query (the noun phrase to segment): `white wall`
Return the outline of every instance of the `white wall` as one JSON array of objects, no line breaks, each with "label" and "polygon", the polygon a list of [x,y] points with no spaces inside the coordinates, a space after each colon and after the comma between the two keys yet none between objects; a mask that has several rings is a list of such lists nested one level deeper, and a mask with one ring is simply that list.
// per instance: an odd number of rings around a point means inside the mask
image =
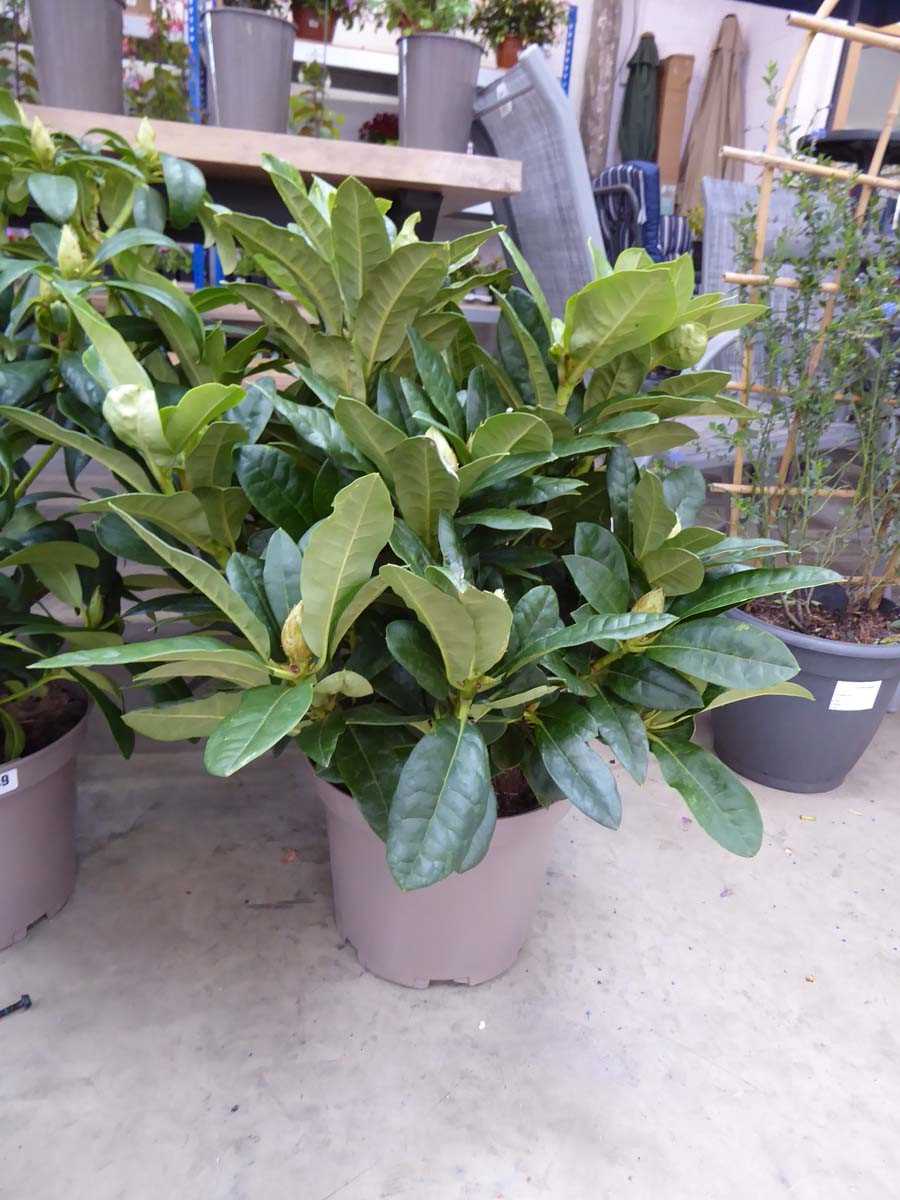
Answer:
[{"label": "white wall", "polygon": [[[762,77],[769,60],[776,60],[782,78],[805,33],[786,24],[787,11],[738,0],[624,0],[618,60],[619,69],[611,120],[610,161],[619,161],[617,135],[627,73],[627,64],[643,32],[653,32],[661,59],[673,53],[692,54],[695,60],[685,123],[686,138],[702,91],[706,70],[722,18],[733,12],[738,18],[747,53],[744,84],[746,129],[744,146],[762,149],[770,116]],[[794,99],[799,98],[797,117],[806,128],[816,109],[828,104],[840,46],[838,39],[818,37],[813,47],[815,58],[808,62]]]}]

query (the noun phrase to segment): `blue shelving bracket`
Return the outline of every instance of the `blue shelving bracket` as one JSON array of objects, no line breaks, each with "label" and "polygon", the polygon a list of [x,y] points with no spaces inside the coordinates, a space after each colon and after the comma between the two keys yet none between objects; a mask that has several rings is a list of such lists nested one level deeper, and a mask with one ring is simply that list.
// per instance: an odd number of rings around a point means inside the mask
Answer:
[{"label": "blue shelving bracket", "polygon": [[573,4],[568,7],[566,30],[566,37],[561,85],[565,93],[569,94],[577,16],[577,6]]},{"label": "blue shelving bracket", "polygon": [[[191,120],[199,125],[202,121],[206,98],[205,73],[201,51],[202,38],[199,0],[186,0],[186,12],[189,56],[188,63],[188,86]],[[206,253],[202,244],[194,244],[192,254],[192,277],[195,288],[205,287],[207,280]]]}]

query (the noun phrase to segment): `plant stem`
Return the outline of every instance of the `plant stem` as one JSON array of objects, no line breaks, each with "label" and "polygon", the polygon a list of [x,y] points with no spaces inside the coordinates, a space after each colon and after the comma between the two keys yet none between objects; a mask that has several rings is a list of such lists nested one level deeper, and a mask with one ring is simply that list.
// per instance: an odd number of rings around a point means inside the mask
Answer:
[{"label": "plant stem", "polygon": [[52,444],[47,449],[28,471],[15,488],[14,497],[17,502],[26,494],[28,488],[54,457],[60,448],[58,444]]}]

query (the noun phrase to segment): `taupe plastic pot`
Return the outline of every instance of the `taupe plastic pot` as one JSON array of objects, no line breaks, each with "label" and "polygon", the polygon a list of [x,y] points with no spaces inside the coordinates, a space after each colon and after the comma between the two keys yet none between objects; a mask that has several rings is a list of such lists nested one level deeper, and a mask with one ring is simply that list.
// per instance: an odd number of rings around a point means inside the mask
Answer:
[{"label": "taupe plastic pot", "polygon": [[482,48],[477,42],[439,33],[418,33],[398,39],[399,73],[399,142],[401,146],[465,153],[469,142]]},{"label": "taupe plastic pot", "polygon": [[76,758],[86,730],[87,713],[76,726],[53,744],[35,753],[0,766],[0,950],[24,938],[29,926],[42,917],[55,915],[67,901],[74,887],[76,868],[74,833],[76,798],[75,774]]},{"label": "taupe plastic pot", "polygon": [[226,127],[281,133],[287,132],[295,30],[290,21],[256,10],[234,7],[210,9],[204,14],[210,75],[210,119],[213,124]]},{"label": "taupe plastic pot", "polygon": [[802,669],[792,680],[812,692],[815,702],[787,697],[763,697],[712,710],[715,752],[727,765],[746,778],[780,790],[802,793],[829,791],[839,786],[870,744],[900,683],[900,645],[862,645],[813,637],[764,622],[742,611],[728,614],[774,634],[790,648]]},{"label": "taupe plastic pot", "polygon": [[384,845],[364,820],[351,796],[318,779],[318,791],[326,809],[333,885],[335,918],[340,936],[355,946],[362,967],[385,979],[405,986],[423,988],[436,980],[478,985],[500,974],[513,965],[528,934],[543,886],[555,827],[570,807],[564,802],[523,815],[499,820],[489,852],[478,866],[462,875],[454,875],[429,888],[404,893],[396,884],[387,866]]},{"label": "taupe plastic pot", "polygon": [[29,0],[29,10],[35,57],[35,63],[41,104],[110,113],[123,113],[123,86],[122,53],[124,0]]}]

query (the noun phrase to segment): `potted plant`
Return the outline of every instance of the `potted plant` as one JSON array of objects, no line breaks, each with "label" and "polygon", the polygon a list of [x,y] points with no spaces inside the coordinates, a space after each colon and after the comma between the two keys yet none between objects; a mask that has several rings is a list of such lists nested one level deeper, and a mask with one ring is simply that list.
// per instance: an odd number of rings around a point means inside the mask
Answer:
[{"label": "potted plant", "polygon": [[[860,229],[854,217],[856,200],[845,182],[798,175],[786,182],[797,201],[790,229],[776,238],[763,269],[773,277],[793,273],[797,286],[785,290],[756,328],[750,346],[757,390],[753,399],[760,416],[733,435],[743,448],[750,482],[738,505],[742,528],[751,536],[782,541],[800,561],[839,567],[848,577],[843,585],[754,603],[739,616],[774,634],[790,647],[803,668],[798,680],[816,696],[815,704],[796,705],[787,700],[753,702],[742,710],[740,721],[723,711],[715,720],[716,747],[723,759],[749,778],[792,791],[826,791],[839,785],[870,743],[900,681],[900,609],[887,596],[900,564],[900,494],[896,475],[900,447],[895,406],[900,382],[900,334],[896,305],[897,274],[896,235],[873,218]],[[819,284],[827,277],[841,280],[832,320],[822,330],[824,295]],[[752,235],[752,213],[739,229],[745,249]],[[773,554],[763,540],[760,554]]]},{"label": "potted plant", "polygon": [[399,121],[397,113],[390,111],[383,111],[376,114],[360,126],[357,140],[370,144],[398,145],[399,140]]},{"label": "potted plant", "polygon": [[364,5],[357,0],[317,0],[313,3],[301,3],[297,0],[292,0],[291,8],[293,25],[298,38],[321,42],[332,42],[336,25],[339,21],[351,28],[356,19],[363,15]]},{"label": "potted plant", "polygon": [[389,30],[399,30],[402,35],[398,42],[399,66],[399,137],[400,145],[465,153],[468,145],[482,49],[476,42],[452,35],[467,28],[470,6],[468,0],[384,0],[377,11]]},{"label": "potted plant", "polygon": [[142,38],[129,38],[126,42],[126,57],[132,59],[132,68],[125,78],[126,109],[129,115],[142,116],[185,122],[190,118],[185,75],[189,57],[188,47],[183,38],[183,22],[172,7],[172,0],[160,0],[149,17],[149,36]]},{"label": "potted plant", "polygon": [[29,13],[41,102],[46,105],[102,112],[121,113],[123,109],[122,67],[123,15],[126,0],[67,0],[63,5],[54,0],[28,0]]},{"label": "potted plant", "polygon": [[[283,133],[287,131],[294,46],[294,26],[284,15],[288,11],[284,0],[224,0],[224,5],[206,10],[204,17],[211,67],[211,90],[210,119],[213,124],[234,128]],[[248,85],[248,63],[252,63],[251,85]]]},{"label": "potted plant", "polygon": [[[634,460],[693,435],[673,418],[683,414],[742,415],[746,410],[720,395],[721,375],[673,376],[647,393],[640,390],[652,368],[695,361],[715,324],[739,326],[758,310],[693,296],[691,261],[660,264],[630,253],[570,299],[563,322],[553,320],[533,276],[512,243],[506,244],[530,290],[496,294],[504,326],[498,361],[483,352],[455,305],[454,274],[496,230],[480,231],[446,244],[418,243],[411,221],[399,232],[384,220],[383,208],[357,180],[309,189],[289,166],[268,157],[266,166],[295,220],[294,231],[240,214],[220,214],[220,222],[280,288],[301,300],[313,323],[266,286],[230,285],[221,292],[253,304],[265,320],[255,344],[276,347],[296,380],[286,389],[260,383],[266,406],[195,388],[155,418],[154,381],[126,343],[86,309],[65,278],[46,281],[94,344],[92,360],[108,385],[103,416],[154,480],[148,488],[126,480],[94,505],[178,581],[201,632],[134,645],[78,649],[44,660],[43,670],[130,668],[142,684],[187,680],[190,698],[139,706],[125,716],[130,727],[160,738],[207,737],[203,761],[214,774],[227,776],[290,740],[315,764],[328,814],[337,919],[369,968],[406,984],[453,977],[476,983],[506,968],[519,952],[539,891],[550,829],[569,801],[602,825],[617,827],[622,805],[613,777],[590,743],[601,738],[639,783],[652,754],[704,829],[738,854],[755,854],[763,832],[753,797],[716,759],[691,741],[695,714],[767,690],[804,694],[789,683],[797,664],[778,639],[722,617],[737,599],[826,583],[835,573],[811,568],[751,569],[754,547],[693,523],[704,496],[700,473],[685,469],[662,480]],[[213,478],[239,516],[226,545],[196,515]],[[184,346],[171,366],[178,379],[198,371],[203,352]],[[31,418],[6,405],[1,416],[27,428]]]},{"label": "potted plant", "polygon": [[291,127],[299,136],[321,137],[338,139],[344,122],[344,115],[328,108],[326,102],[330,76],[323,64],[314,61],[300,65],[300,88],[291,98],[290,107]]},{"label": "potted plant", "polygon": [[559,27],[566,17],[566,5],[556,0],[483,0],[477,6],[471,19],[471,29],[483,37],[495,50],[497,67],[510,68],[517,64],[519,54],[526,45],[544,46],[553,42]]},{"label": "potted plant", "polygon": [[3,47],[3,60],[0,66],[0,86],[8,90],[21,102],[37,103],[37,80],[35,74],[34,55],[30,32],[25,29],[24,21],[27,0],[7,0],[0,15],[0,41]]}]

